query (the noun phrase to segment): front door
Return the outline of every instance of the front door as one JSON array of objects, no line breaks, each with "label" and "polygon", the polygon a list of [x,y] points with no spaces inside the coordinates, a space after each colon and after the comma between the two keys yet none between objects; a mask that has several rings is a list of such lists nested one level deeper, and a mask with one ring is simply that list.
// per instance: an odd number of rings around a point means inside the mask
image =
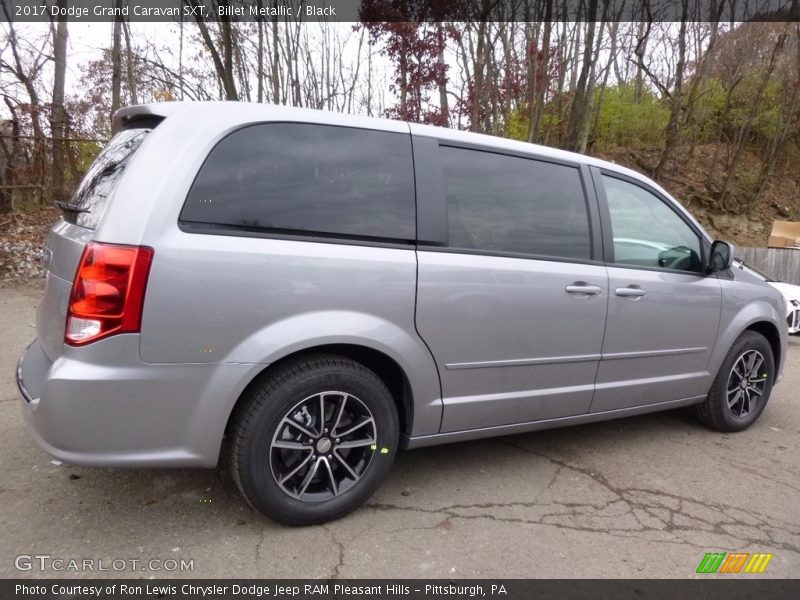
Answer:
[{"label": "front door", "polygon": [[713,377],[707,370],[716,338],[721,306],[721,290],[717,277],[704,275],[701,239],[695,227],[663,198],[636,181],[595,171],[601,202],[605,197],[610,228],[605,229],[613,241],[613,250],[608,252],[609,300],[606,330],[592,411],[597,412],[680,400],[702,396],[708,391]]}]

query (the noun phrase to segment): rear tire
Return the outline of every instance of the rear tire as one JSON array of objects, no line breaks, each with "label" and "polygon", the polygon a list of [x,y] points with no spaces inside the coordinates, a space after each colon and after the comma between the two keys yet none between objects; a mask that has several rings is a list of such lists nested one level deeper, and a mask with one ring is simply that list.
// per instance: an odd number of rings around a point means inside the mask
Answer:
[{"label": "rear tire", "polygon": [[702,422],[715,429],[725,432],[737,432],[745,429],[754,423],[764,410],[769,399],[775,375],[774,359],[771,346],[764,336],[754,331],[746,331],[734,343],[723,362],[705,401],[697,407],[696,415]]},{"label": "rear tire", "polygon": [[274,520],[291,525],[307,525],[327,522],[344,516],[368,500],[388,474],[397,452],[399,429],[396,405],[386,385],[376,374],[358,362],[335,355],[318,354],[287,362],[246,393],[234,423],[231,459],[231,472],[242,494],[254,508]]}]

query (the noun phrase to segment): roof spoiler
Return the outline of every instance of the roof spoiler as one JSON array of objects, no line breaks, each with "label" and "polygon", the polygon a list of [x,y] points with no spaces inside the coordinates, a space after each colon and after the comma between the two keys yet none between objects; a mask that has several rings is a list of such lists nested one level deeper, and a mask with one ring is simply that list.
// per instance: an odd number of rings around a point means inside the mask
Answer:
[{"label": "roof spoiler", "polygon": [[185,106],[185,102],[164,102],[160,103],[156,103],[132,106],[119,109],[112,115],[112,129],[116,131],[134,126],[149,126],[153,127]]}]

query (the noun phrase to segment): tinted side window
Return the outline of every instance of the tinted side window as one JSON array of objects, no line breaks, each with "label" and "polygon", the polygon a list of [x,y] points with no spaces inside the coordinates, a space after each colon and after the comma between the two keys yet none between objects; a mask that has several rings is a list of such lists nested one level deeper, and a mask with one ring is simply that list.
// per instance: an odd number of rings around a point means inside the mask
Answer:
[{"label": "tinted side window", "polygon": [[529,159],[451,147],[442,147],[448,219],[449,247],[529,254],[578,259],[591,259],[589,221],[583,188],[577,168]]},{"label": "tinted side window", "polygon": [[641,187],[616,178],[603,175],[603,179],[611,220],[614,244],[614,263],[648,267],[665,268],[697,272],[702,271],[700,243],[699,237],[681,217],[659,198]]},{"label": "tinted side window", "polygon": [[259,230],[274,230],[402,240],[413,240],[415,236],[415,198],[410,135],[331,126],[307,124],[272,123],[246,127],[229,135],[212,150],[197,176],[181,214],[182,221],[242,227]]}]

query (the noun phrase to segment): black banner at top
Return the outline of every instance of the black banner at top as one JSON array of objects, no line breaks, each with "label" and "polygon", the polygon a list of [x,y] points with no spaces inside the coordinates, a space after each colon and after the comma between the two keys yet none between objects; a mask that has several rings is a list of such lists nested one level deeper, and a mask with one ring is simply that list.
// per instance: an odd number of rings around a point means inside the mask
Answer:
[{"label": "black banner at top", "polygon": [[199,19],[214,21],[225,20],[247,22],[259,21],[347,22],[366,21],[401,22],[440,21],[542,21],[548,13],[554,21],[648,21],[657,22],[702,21],[737,22],[746,21],[800,21],[800,0],[1,0],[0,21],[31,22],[45,22],[65,19],[71,22],[109,22],[116,19],[134,22],[189,22]]}]

